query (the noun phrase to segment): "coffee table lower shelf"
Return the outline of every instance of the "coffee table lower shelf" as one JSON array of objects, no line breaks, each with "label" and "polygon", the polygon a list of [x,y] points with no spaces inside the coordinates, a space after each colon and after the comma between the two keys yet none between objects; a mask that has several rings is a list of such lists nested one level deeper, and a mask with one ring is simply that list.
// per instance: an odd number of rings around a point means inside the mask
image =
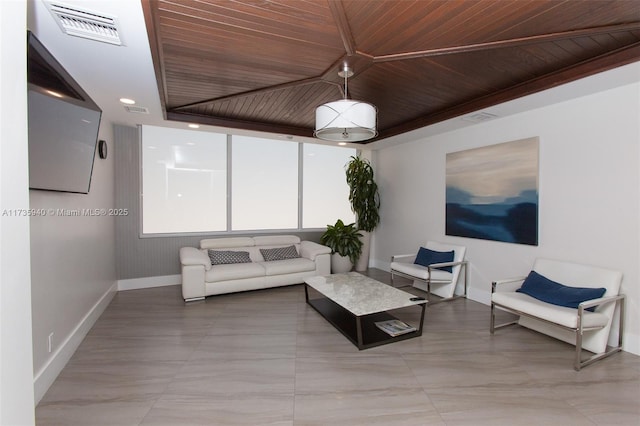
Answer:
[{"label": "coffee table lower shelf", "polygon": [[375,324],[375,322],[398,319],[387,312],[380,312],[361,316],[357,316],[330,299],[323,297],[313,299],[309,298],[309,286],[305,283],[305,292],[306,302],[312,307],[357,347],[361,350],[421,336],[423,326],[426,304],[416,305],[416,307],[422,308],[420,322],[415,331],[399,335],[394,337],[379,329]]}]

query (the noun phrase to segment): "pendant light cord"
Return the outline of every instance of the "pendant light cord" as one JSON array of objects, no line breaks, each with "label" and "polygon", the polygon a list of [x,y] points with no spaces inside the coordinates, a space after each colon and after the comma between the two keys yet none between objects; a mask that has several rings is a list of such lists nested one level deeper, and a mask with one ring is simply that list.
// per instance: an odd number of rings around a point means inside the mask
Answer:
[{"label": "pendant light cord", "polygon": [[344,87],[345,85],[344,94],[344,99],[347,100],[348,98],[348,84],[349,70],[348,66],[345,65],[344,68]]}]

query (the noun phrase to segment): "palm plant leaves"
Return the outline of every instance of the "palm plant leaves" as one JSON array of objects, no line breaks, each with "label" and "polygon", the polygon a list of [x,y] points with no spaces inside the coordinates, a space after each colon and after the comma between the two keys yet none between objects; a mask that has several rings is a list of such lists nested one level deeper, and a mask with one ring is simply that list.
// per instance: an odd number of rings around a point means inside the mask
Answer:
[{"label": "palm plant leaves", "polygon": [[358,229],[370,232],[379,224],[380,219],[379,212],[380,202],[379,198],[378,187],[374,180],[374,171],[369,161],[352,155],[350,162],[346,165],[346,180],[350,189],[349,194],[349,200],[351,204],[352,211],[355,213]]}]

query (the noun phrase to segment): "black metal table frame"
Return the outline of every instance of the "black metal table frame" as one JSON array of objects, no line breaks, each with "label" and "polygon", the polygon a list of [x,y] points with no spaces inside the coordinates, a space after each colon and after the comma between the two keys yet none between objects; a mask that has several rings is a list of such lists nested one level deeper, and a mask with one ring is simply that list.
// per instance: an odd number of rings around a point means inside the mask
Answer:
[{"label": "black metal table frame", "polygon": [[421,336],[423,328],[426,306],[426,302],[410,306],[401,307],[396,309],[406,309],[416,307],[421,307],[421,314],[418,328],[415,331],[399,335],[394,337],[379,329],[374,322],[396,319],[394,316],[385,311],[359,316],[351,312],[312,287],[310,288],[323,297],[318,299],[309,299],[309,292],[310,285],[305,283],[305,295],[306,303],[313,308],[339,331],[360,350],[366,349]]}]

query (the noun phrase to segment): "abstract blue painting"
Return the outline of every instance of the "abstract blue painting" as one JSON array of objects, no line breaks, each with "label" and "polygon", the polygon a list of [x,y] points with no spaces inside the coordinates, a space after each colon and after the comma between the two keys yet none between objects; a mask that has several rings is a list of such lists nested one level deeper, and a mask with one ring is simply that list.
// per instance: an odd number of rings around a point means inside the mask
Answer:
[{"label": "abstract blue painting", "polygon": [[538,175],[539,139],[535,137],[526,139],[446,154],[446,235],[457,236],[538,246]]}]

